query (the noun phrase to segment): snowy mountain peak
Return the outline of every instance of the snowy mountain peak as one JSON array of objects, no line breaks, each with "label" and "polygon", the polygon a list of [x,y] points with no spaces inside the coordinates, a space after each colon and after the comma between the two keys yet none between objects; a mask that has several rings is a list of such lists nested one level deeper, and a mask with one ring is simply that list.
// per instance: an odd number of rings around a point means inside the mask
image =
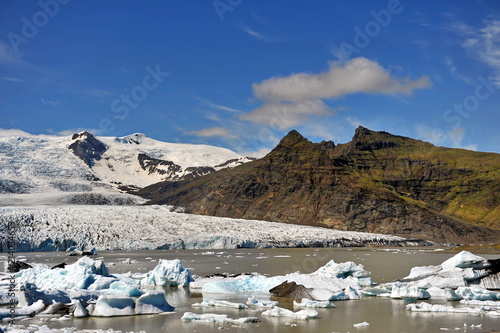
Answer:
[{"label": "snowy mountain peak", "polygon": [[149,139],[145,134],[141,133],[136,133],[122,137],[119,137],[115,138],[115,142],[119,143],[128,144],[136,144],[138,145],[144,142],[144,139]]},{"label": "snowy mountain peak", "polygon": [[[127,190],[140,188],[165,180],[170,181],[196,177],[224,168],[231,168],[249,160],[228,149],[206,145],[187,144],[162,142],[137,133],[122,137],[97,137],[85,130],[68,137],[52,136],[0,137],[0,195],[13,194],[37,194],[71,196],[77,192],[111,192],[116,193],[116,189]],[[4,200],[0,196],[0,207]]]}]

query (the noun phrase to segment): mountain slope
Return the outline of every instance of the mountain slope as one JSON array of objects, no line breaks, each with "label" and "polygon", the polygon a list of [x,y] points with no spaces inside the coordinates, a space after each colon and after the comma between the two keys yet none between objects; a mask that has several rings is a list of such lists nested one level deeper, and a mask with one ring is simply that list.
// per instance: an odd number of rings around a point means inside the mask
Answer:
[{"label": "mountain slope", "polygon": [[139,194],[153,203],[163,203],[186,207],[186,211],[192,213],[327,226],[345,230],[377,232],[451,242],[496,241],[500,236],[500,231],[489,229],[484,226],[499,228],[498,199],[500,155],[437,147],[428,143],[383,132],[376,132],[360,127],[350,143],[335,146],[333,142],[311,143],[294,130],[283,138],[276,148],[262,159],[242,165],[230,170],[224,170],[192,180],[159,183],[142,189]]}]

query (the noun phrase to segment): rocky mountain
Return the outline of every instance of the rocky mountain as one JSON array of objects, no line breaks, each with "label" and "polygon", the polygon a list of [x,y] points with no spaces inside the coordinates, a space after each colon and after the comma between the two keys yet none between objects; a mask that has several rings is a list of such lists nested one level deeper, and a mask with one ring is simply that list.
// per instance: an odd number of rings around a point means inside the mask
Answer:
[{"label": "rocky mountain", "polygon": [[[139,133],[123,137],[97,137],[87,132],[81,132],[69,137],[52,136],[0,137],[0,194],[5,195],[0,202],[6,204],[5,194],[50,195],[56,193],[85,193],[106,191],[117,193],[121,190],[135,190],[160,181],[189,179],[210,173],[223,168],[230,168],[251,160],[228,149],[204,145],[168,143],[157,141]],[[71,198],[69,202],[85,202],[85,197]],[[94,196],[87,196],[93,202],[102,200]]]},{"label": "rocky mountain", "polygon": [[190,213],[264,220],[330,227],[343,230],[375,232],[427,239],[442,242],[497,242],[500,238],[500,154],[437,147],[426,142],[359,127],[350,143],[336,145],[332,142],[312,143],[296,131],[291,131],[266,157],[229,169],[221,170],[195,179],[159,183],[143,188],[138,194],[154,203],[182,206]]}]

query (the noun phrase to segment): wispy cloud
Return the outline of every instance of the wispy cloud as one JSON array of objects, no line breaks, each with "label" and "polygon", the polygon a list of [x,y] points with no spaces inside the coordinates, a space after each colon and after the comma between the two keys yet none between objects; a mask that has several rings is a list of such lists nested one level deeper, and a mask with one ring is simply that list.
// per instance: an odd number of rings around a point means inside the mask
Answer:
[{"label": "wispy cloud", "polygon": [[241,28],[244,32],[253,37],[262,41],[268,42],[272,42],[273,40],[273,39],[267,36],[262,33],[256,31],[252,29],[245,25],[242,25]]},{"label": "wispy cloud", "polygon": [[99,129],[83,128],[75,128],[71,129],[59,130],[59,131],[51,129],[45,130],[52,135],[57,136],[70,136],[76,133],[79,133],[83,131],[86,131],[94,135],[101,135],[102,133],[103,132]]},{"label": "wispy cloud", "polygon": [[469,144],[467,145],[463,143],[465,136],[465,128],[457,127],[447,131],[443,131],[442,129],[430,127],[422,124],[417,124],[414,128],[418,138],[425,141],[430,142],[438,146],[446,146],[454,148],[458,148],[472,150],[477,150],[477,144]]},{"label": "wispy cloud", "polygon": [[491,78],[496,85],[500,87],[500,19],[488,19],[483,22],[483,26],[480,28],[476,28],[468,25],[462,22],[454,22],[450,24],[449,28],[460,35],[463,41],[461,45],[472,57],[484,63],[491,68],[492,72]]},{"label": "wispy cloud", "polygon": [[305,123],[309,116],[324,116],[333,114],[333,110],[328,107],[322,100],[307,100],[306,101],[294,102],[275,102],[267,103],[257,108],[250,112],[241,115],[240,119],[249,121],[260,124],[267,125],[283,130]]},{"label": "wispy cloud", "polygon": [[194,135],[196,136],[205,138],[210,137],[217,137],[232,138],[236,137],[226,128],[220,127],[209,127],[211,128],[206,128],[201,130],[195,131],[186,132],[185,134],[190,135]]},{"label": "wispy cloud", "polygon": [[6,81],[15,82],[21,82],[24,80],[18,79],[20,78],[8,77],[2,77],[2,80]]},{"label": "wispy cloud", "polygon": [[0,64],[8,64],[21,63],[23,62],[17,54],[13,51],[11,47],[4,42],[0,40]]},{"label": "wispy cloud", "polygon": [[448,57],[445,57],[443,62],[448,69],[452,75],[454,77],[464,82],[469,84],[473,84],[473,82],[463,74],[459,73],[453,59],[451,57],[447,56]]},{"label": "wispy cloud", "polygon": [[202,104],[211,107],[211,108],[220,110],[225,111],[237,113],[243,113],[243,111],[233,108],[218,104],[216,104],[206,99],[201,98],[197,98],[200,102]]},{"label": "wispy cloud", "polygon": [[49,100],[47,100],[43,98],[41,98],[41,102],[46,105],[50,105],[54,107],[59,107],[61,105],[65,104],[64,102]]}]

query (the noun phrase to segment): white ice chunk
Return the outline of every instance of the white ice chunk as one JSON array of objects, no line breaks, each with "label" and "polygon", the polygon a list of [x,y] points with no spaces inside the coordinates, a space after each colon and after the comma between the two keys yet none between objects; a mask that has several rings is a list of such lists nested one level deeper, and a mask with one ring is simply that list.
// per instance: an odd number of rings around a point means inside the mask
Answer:
[{"label": "white ice chunk", "polygon": [[489,266],[488,262],[485,258],[475,255],[467,251],[462,251],[453,257],[447,260],[441,264],[441,267],[446,270],[447,269],[451,269],[456,267],[459,268],[468,268],[483,269]]},{"label": "white ice chunk", "polygon": [[371,325],[367,322],[365,321],[360,323],[354,324],[352,325],[355,327],[367,327]]},{"label": "white ice chunk", "polygon": [[194,281],[191,275],[189,270],[183,267],[179,259],[169,260],[161,259],[156,267],[151,271],[147,275],[141,282],[141,285],[152,286],[158,286],[167,287],[165,286],[182,287],[189,286],[189,283]]},{"label": "white ice chunk", "polygon": [[306,320],[319,317],[318,316],[318,312],[314,310],[310,309],[306,309],[295,312],[294,312],[290,310],[279,307],[275,307],[262,313],[263,316],[284,317],[294,318],[295,319],[302,320]]},{"label": "white ice chunk", "polygon": [[106,288],[110,283],[116,279],[103,276],[108,274],[107,266],[100,260],[93,260],[86,256],[81,258],[75,263],[62,268],[50,269],[44,266],[38,266],[23,270],[15,274],[16,279],[19,284],[31,283],[36,285],[39,289],[43,290],[54,289],[58,290],[73,289],[92,289],[97,290]]},{"label": "white ice chunk", "polygon": [[108,317],[117,316],[123,316],[134,315],[135,311],[134,309],[135,305],[134,300],[130,297],[118,295],[100,295],[96,303],[92,316]]},{"label": "white ice chunk", "polygon": [[466,307],[458,307],[448,306],[437,304],[432,304],[423,302],[416,304],[408,304],[406,307],[407,310],[415,312],[435,312],[456,313],[473,314],[477,315],[485,313],[485,309],[481,307],[482,308]]},{"label": "white ice chunk", "polygon": [[181,320],[186,321],[208,322],[209,323],[220,323],[229,322],[236,323],[257,322],[261,321],[256,317],[244,317],[236,319],[230,318],[224,314],[215,314],[209,313],[201,314],[197,314],[190,312],[185,312],[181,318]]},{"label": "white ice chunk", "polygon": [[391,298],[412,299],[429,299],[431,296],[426,290],[417,286],[406,283],[397,282],[393,284],[391,295]]},{"label": "white ice chunk", "polygon": [[136,314],[150,314],[168,312],[174,311],[174,307],[171,306],[167,301],[163,292],[159,291],[149,291],[141,296],[136,300],[135,311]]},{"label": "white ice chunk", "polygon": [[240,309],[244,309],[248,308],[248,306],[244,304],[240,303],[236,303],[223,300],[215,300],[205,299],[200,303],[195,303],[191,305],[194,307],[226,307]]},{"label": "white ice chunk", "polygon": [[301,302],[296,302],[294,299],[293,303],[294,307],[313,308],[334,308],[337,306],[329,301],[319,301],[311,300],[306,298],[302,298]]},{"label": "white ice chunk", "polygon": [[75,309],[73,313],[73,316],[77,318],[81,318],[89,316],[89,312],[82,304],[79,300],[77,302],[76,300],[76,305]]},{"label": "white ice chunk", "polygon": [[251,296],[253,297],[249,297],[246,304],[250,306],[262,308],[271,308],[277,305],[279,303],[276,301],[265,301],[256,299],[255,296]]}]

